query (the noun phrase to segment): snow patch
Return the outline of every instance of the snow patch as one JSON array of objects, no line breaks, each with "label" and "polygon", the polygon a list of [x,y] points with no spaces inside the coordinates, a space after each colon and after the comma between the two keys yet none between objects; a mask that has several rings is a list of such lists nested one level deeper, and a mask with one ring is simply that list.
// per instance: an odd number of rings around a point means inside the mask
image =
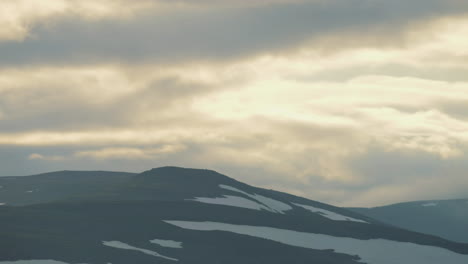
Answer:
[{"label": "snow patch", "polygon": [[220,184],[219,187],[223,189],[229,190],[235,192],[241,193],[248,196],[250,195],[248,194],[247,193],[236,188],[231,186]]},{"label": "snow patch", "polygon": [[162,258],[169,260],[176,261],[178,261],[178,259],[173,258],[162,255],[154,251],[149,250],[135,247],[125,243],[118,241],[102,241],[103,245],[119,249],[130,250],[138,251],[143,253],[149,255]]},{"label": "snow patch", "polygon": [[429,207],[436,206],[439,204],[434,202],[431,202],[422,204],[420,205],[424,207]]},{"label": "snow patch", "polygon": [[295,205],[303,208],[314,213],[316,213],[329,219],[336,221],[351,221],[364,223],[368,223],[368,222],[358,219],[346,216],[327,210],[320,208],[314,207],[309,205],[305,205],[296,203],[292,203]]},{"label": "snow patch", "polygon": [[279,201],[263,196],[256,194],[252,195],[248,195],[252,198],[264,204],[272,210],[272,211],[284,214],[284,212],[292,209],[293,208],[289,205]]},{"label": "snow patch", "polygon": [[183,248],[182,243],[183,242],[181,242],[170,240],[154,239],[149,241],[152,243],[157,244],[163,247],[174,248]]},{"label": "snow patch", "polygon": [[357,255],[361,258],[362,262],[376,264],[399,264],[403,263],[424,264],[438,264],[442,263],[459,264],[464,264],[468,263],[468,255],[459,254],[442,248],[405,242],[401,242],[383,239],[374,239],[362,240],[354,238],[344,237],[336,237],[328,235],[310,233],[267,227],[257,226],[237,225],[213,222],[168,221],[165,222],[179,227],[185,229],[203,231],[225,231],[274,241],[288,245],[305,248],[316,249],[320,250],[333,249],[338,253],[342,253],[350,255]]},{"label": "snow patch", "polygon": [[289,205],[285,203],[261,195],[255,194],[249,194],[232,186],[222,185],[223,184],[219,185],[220,188],[240,193],[249,197],[261,203],[266,206],[268,211],[276,213],[284,214],[284,212],[292,209],[293,208]]},{"label": "snow patch", "polygon": [[29,193],[32,193],[34,191],[32,190],[29,190],[25,192]]},{"label": "snow patch", "polygon": [[242,197],[226,195],[223,196],[225,197],[210,198],[200,197],[196,197],[193,199],[187,199],[190,200],[205,203],[222,205],[238,207],[256,210],[262,210],[260,209],[268,210],[270,209],[263,205]]}]

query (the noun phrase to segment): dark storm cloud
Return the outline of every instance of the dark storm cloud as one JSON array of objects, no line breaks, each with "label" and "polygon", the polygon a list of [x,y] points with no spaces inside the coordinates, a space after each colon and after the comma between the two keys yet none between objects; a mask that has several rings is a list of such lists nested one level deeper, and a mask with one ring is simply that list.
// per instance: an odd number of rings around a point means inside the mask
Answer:
[{"label": "dark storm cloud", "polygon": [[[32,31],[32,36],[21,42],[8,42],[0,43],[0,63],[4,65],[41,64],[55,63],[59,64],[109,62],[124,62],[173,63],[185,61],[234,58],[259,53],[281,52],[307,41],[324,35],[349,31],[363,35],[374,34],[390,42],[399,42],[397,33],[413,22],[439,16],[460,14],[468,10],[468,1],[419,0],[415,1],[353,0],[324,1],[286,4],[273,4],[259,7],[215,8],[186,9],[166,14],[146,12],[142,16],[127,20],[109,20],[93,22],[65,18],[57,22],[52,26],[38,26]],[[360,35],[351,37],[359,40]]]}]

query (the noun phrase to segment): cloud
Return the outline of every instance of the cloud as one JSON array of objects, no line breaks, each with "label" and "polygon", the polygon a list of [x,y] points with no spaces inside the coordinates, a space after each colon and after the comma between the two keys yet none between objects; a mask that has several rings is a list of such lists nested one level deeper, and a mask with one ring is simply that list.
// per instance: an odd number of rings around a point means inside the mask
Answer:
[{"label": "cloud", "polygon": [[[307,1],[295,3],[280,3],[250,7],[228,8],[210,8],[202,5],[198,8],[184,9],[177,8],[173,11],[158,13],[158,8],[148,8],[140,15],[128,20],[116,19],[112,21],[94,22],[79,20],[64,19],[52,27],[36,27],[33,33],[36,37],[20,43],[11,42],[0,44],[0,60],[3,65],[50,64],[76,63],[81,64],[101,62],[114,63],[134,63],[138,62],[167,64],[191,61],[222,60],[236,59],[261,54],[279,54],[306,45],[313,46],[319,44],[318,48],[347,46],[360,45],[398,46],[405,44],[404,34],[406,29],[421,30],[425,24],[421,22],[446,16],[460,15],[468,11],[468,4],[463,1],[451,1],[431,0],[409,2],[400,0],[391,2],[380,0],[371,1],[357,0],[335,0],[331,1]],[[325,37],[331,41],[320,42]]]},{"label": "cloud", "polygon": [[355,171],[367,179],[366,184],[361,185],[359,190],[354,193],[348,201],[342,203],[346,205],[353,205],[360,204],[370,206],[381,205],[412,200],[448,199],[468,197],[466,175],[467,164],[466,147],[465,143],[463,152],[465,154],[452,159],[448,161],[437,156],[426,152],[408,150],[404,151],[401,150],[391,151],[375,147],[369,148],[368,152],[354,158],[349,161],[350,167]]},{"label": "cloud", "polygon": [[443,101],[439,101],[437,107],[439,109],[445,113],[446,114],[453,117],[454,118],[464,120],[468,120],[468,101],[464,98],[461,98],[457,99]]},{"label": "cloud", "polygon": [[[248,183],[291,192],[311,198],[343,205],[370,205],[403,199],[454,198],[466,194],[462,191],[468,140],[468,120],[464,110],[468,98],[467,55],[468,20],[464,16],[468,6],[464,1],[393,1],[373,0],[289,1],[285,0],[249,1],[206,0],[202,1],[71,1],[59,0],[44,2],[36,16],[23,10],[34,6],[23,0],[18,2],[13,23],[26,31],[0,45],[0,165],[2,171],[14,174],[66,169],[98,169],[143,171],[151,167],[170,165],[215,169]],[[435,192],[420,188],[425,182],[429,188],[445,187]],[[14,2],[2,2],[4,8]]]},{"label": "cloud", "polygon": [[85,151],[81,151],[74,154],[76,157],[83,158],[89,158],[101,160],[112,159],[150,159],[156,159],[163,155],[173,154],[184,150],[186,146],[180,145],[165,145],[158,148],[106,148],[97,150]]},{"label": "cloud", "polygon": [[182,113],[186,110],[192,97],[198,95],[212,91],[216,81],[192,68],[185,69],[151,68],[136,69],[109,65],[95,65],[87,67],[53,67],[17,69],[12,69],[0,71],[0,111],[2,119],[0,126],[2,132],[20,132],[32,129],[36,131],[48,131],[79,130],[119,128],[123,130],[130,125],[146,124],[150,121],[152,126],[171,121],[175,114],[179,119]]},{"label": "cloud", "polygon": [[29,155],[28,159],[31,160],[36,160],[53,161],[62,161],[66,158],[65,157],[61,156],[56,156],[58,155],[52,156],[46,156],[36,153],[32,153],[34,154]]},{"label": "cloud", "polygon": [[[256,56],[230,63],[190,63],[165,67],[146,65],[105,64],[85,66],[16,68],[3,71],[0,79],[1,109],[4,114],[1,126],[0,145],[43,148],[54,147],[70,148],[64,153],[40,154],[46,157],[65,156],[70,164],[78,164],[83,159],[96,161],[109,167],[116,166],[115,160],[127,161],[126,165],[142,171],[152,164],[129,165],[138,159],[185,166],[226,169],[242,180],[307,195],[312,198],[342,204],[349,195],[359,196],[357,191],[368,194],[354,201],[364,203],[377,188],[390,188],[385,181],[374,187],[374,177],[350,165],[349,161],[366,154],[375,145],[384,152],[432,155],[442,164],[463,158],[468,140],[465,132],[468,128],[468,122],[458,115],[453,103],[468,100],[465,81],[425,78],[418,73],[434,65],[423,60],[436,49],[455,56],[462,49],[447,44],[445,36],[450,36],[449,29],[431,34],[430,49],[425,42],[415,41],[405,47],[393,48],[355,48],[334,53],[320,53],[307,49],[275,56]],[[344,78],[319,78],[360,65],[383,67],[388,65],[413,66],[404,76],[385,70],[385,75],[371,74],[364,68]],[[183,145],[186,149],[169,155],[158,155],[151,146]],[[446,60],[447,65],[463,70],[465,66],[462,62]],[[247,175],[238,175],[235,169],[246,168]],[[423,174],[416,174],[413,181],[425,179]],[[388,180],[396,175],[384,174]],[[456,174],[447,169],[446,174]],[[375,200],[384,201],[383,196]],[[368,164],[377,162],[369,159]]]},{"label": "cloud", "polygon": [[101,0],[83,0],[79,1],[65,0],[3,0],[0,4],[0,22],[2,26],[0,29],[0,42],[5,41],[21,41],[30,36],[30,31],[38,25],[47,25],[52,19],[58,19],[63,17],[76,16],[82,19],[93,22],[94,21],[109,18],[124,18],[132,15],[136,12],[150,6],[151,2],[147,1]]},{"label": "cloud", "polygon": [[[231,63],[190,63],[172,66],[95,64],[82,66],[55,66],[8,68],[0,70],[0,126],[3,132],[20,132],[32,127],[36,130],[48,130],[105,129],[146,124],[152,126],[175,121],[174,119],[206,119],[202,115],[217,119],[242,119],[254,115],[263,115],[277,118],[305,120],[309,122],[353,125],[357,124],[354,118],[346,115],[380,115],[392,117],[407,115],[407,111],[419,112],[418,118],[425,119],[424,113],[456,115],[453,103],[467,98],[465,91],[467,62],[445,59],[444,66],[433,63],[430,57],[437,51],[454,57],[466,51],[453,40],[455,34],[468,28],[466,20],[440,21],[428,28],[446,29],[435,33],[422,34],[431,38],[424,42],[416,41],[410,45],[398,48],[357,48],[330,54],[324,54],[308,49],[276,56],[269,55],[251,57]],[[456,81],[442,74],[435,78],[433,72],[456,72],[460,75]],[[289,105],[278,102],[278,98],[289,98]],[[350,106],[350,111],[343,114],[343,104]],[[452,116],[452,121],[446,118],[447,122],[457,122],[457,116]],[[443,25],[452,25],[456,21],[457,27],[448,28]],[[283,107],[270,107],[278,103]],[[420,33],[411,39],[420,38]],[[358,105],[359,111],[352,111]],[[157,108],[159,113],[152,113]]]}]

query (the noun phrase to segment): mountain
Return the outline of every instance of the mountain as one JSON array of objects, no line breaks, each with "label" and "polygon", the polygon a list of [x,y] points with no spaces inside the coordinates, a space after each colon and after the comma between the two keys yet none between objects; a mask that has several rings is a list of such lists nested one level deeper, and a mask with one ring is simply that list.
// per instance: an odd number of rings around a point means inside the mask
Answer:
[{"label": "mountain", "polygon": [[468,264],[468,244],[454,242],[434,236],[405,230],[379,221],[352,211],[284,193],[250,186],[213,171],[172,167],[161,167],[138,174],[109,172],[75,172],[67,171],[24,177],[12,177],[0,178],[0,224],[0,263],[33,264],[88,263],[104,264],[153,263],[188,263],[193,264],[228,263],[316,263],[339,264],[373,263],[384,264],[408,263],[417,264]]},{"label": "mountain", "polygon": [[418,232],[430,234],[454,241],[468,243],[468,199],[459,199],[455,200],[437,200],[400,203],[386,206],[371,208],[348,208],[351,210],[366,216],[403,228]]},{"label": "mountain", "polygon": [[128,182],[131,177],[136,174],[131,173],[117,172],[95,171],[61,171],[30,176],[16,177],[0,177],[0,204],[15,206],[23,205],[38,204],[80,197],[89,197],[109,192]]}]

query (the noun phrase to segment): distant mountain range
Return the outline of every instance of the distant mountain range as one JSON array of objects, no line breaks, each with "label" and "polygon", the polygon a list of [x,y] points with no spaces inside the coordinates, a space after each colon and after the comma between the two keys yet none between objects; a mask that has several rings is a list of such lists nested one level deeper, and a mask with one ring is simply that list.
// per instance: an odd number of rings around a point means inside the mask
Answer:
[{"label": "distant mountain range", "polygon": [[100,171],[88,172],[63,171],[24,177],[0,177],[0,264],[49,264],[72,263],[104,264],[155,263],[225,264],[253,263],[257,264],[312,263],[342,264],[361,263],[384,264],[468,264],[468,244],[451,241],[440,237],[407,230],[385,217],[373,217],[366,212],[374,209],[341,208],[285,193],[253,187],[213,171],[172,167],[161,167],[138,174]]},{"label": "distant mountain range", "polygon": [[403,228],[419,232],[439,236],[451,240],[461,242],[468,243],[468,199],[458,199],[456,200],[439,200],[423,201],[400,203],[386,206],[371,208],[348,208],[351,210],[361,214],[386,223]]}]

